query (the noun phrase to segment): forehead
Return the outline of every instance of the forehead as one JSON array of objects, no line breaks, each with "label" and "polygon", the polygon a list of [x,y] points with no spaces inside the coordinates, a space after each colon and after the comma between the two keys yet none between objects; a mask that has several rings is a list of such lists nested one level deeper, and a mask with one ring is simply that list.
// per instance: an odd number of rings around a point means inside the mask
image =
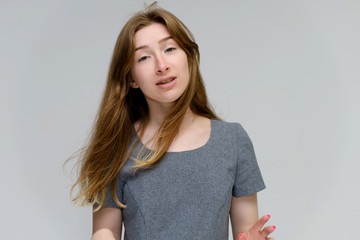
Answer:
[{"label": "forehead", "polygon": [[154,42],[158,42],[158,41],[167,37],[171,36],[165,25],[164,25],[160,23],[153,23],[141,29],[136,32],[134,36],[135,48],[144,45],[148,45]]}]

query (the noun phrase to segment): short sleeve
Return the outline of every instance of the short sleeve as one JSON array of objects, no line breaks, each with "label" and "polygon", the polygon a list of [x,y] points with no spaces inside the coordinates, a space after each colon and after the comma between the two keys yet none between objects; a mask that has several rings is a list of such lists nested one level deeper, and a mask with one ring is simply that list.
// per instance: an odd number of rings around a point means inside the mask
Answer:
[{"label": "short sleeve", "polygon": [[233,188],[233,197],[239,197],[249,195],[257,192],[263,190],[265,186],[258,164],[255,154],[254,150],[253,145],[247,133],[240,124],[236,124],[237,140],[237,165],[236,169],[235,180]]},{"label": "short sleeve", "polygon": [[[105,198],[104,205],[102,206],[107,207],[116,208],[121,209],[116,203],[112,195],[112,188],[111,183],[108,187]],[[118,200],[122,203],[124,203],[123,200],[123,194],[124,182],[121,178],[120,175],[117,180],[116,188],[116,192]]]}]

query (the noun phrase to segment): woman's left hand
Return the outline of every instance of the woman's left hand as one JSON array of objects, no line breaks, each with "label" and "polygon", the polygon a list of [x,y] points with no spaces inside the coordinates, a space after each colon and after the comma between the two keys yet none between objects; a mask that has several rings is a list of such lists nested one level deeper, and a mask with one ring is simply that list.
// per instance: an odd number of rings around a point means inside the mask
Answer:
[{"label": "woman's left hand", "polygon": [[261,218],[250,228],[248,232],[244,233],[240,233],[238,236],[238,240],[274,240],[274,238],[270,237],[268,237],[270,233],[275,232],[273,231],[277,228],[274,226],[268,226],[264,227],[264,226],[268,221],[270,219],[270,215],[266,215]]}]

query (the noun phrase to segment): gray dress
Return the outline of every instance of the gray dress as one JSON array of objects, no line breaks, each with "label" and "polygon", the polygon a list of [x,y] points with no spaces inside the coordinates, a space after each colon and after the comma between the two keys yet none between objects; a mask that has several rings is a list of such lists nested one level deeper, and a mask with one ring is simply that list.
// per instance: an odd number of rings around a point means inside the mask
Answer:
[{"label": "gray dress", "polygon": [[[156,167],[149,170],[137,171],[135,175],[130,174],[130,168],[133,164],[133,160],[129,159],[119,174],[117,189],[118,199],[127,206],[122,212],[125,229],[125,240],[170,240],[174,239],[189,240],[228,240],[229,214],[232,196],[239,197],[255,193],[265,188],[263,180],[256,159],[251,141],[243,128],[237,123],[229,123],[211,119],[211,133],[210,138],[204,146],[193,150],[180,152],[168,152]],[[104,203],[106,207],[119,208],[113,200],[109,193]],[[133,155],[137,157],[137,153],[142,146],[141,142]]]}]

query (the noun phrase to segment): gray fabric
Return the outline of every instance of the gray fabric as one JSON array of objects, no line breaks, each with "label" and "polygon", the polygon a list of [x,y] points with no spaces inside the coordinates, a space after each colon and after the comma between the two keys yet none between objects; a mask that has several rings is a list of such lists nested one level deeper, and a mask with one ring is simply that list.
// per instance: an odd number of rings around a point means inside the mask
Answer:
[{"label": "gray fabric", "polygon": [[[130,168],[133,164],[133,160],[129,159],[122,170],[120,171],[117,188],[117,196],[122,203],[126,204],[127,208],[122,210],[125,232],[125,240],[167,240],[171,239],[194,240],[212,239],[217,240],[228,240],[229,213],[232,196],[239,197],[255,193],[265,188],[264,183],[256,159],[251,141],[243,128],[237,123],[229,123],[211,119],[211,136],[207,143],[198,149],[181,152],[168,152],[156,167],[149,170],[139,171],[133,176],[130,172]],[[119,208],[113,200],[109,193],[105,202],[105,206]],[[140,144],[134,154],[135,157],[142,145]]]}]

